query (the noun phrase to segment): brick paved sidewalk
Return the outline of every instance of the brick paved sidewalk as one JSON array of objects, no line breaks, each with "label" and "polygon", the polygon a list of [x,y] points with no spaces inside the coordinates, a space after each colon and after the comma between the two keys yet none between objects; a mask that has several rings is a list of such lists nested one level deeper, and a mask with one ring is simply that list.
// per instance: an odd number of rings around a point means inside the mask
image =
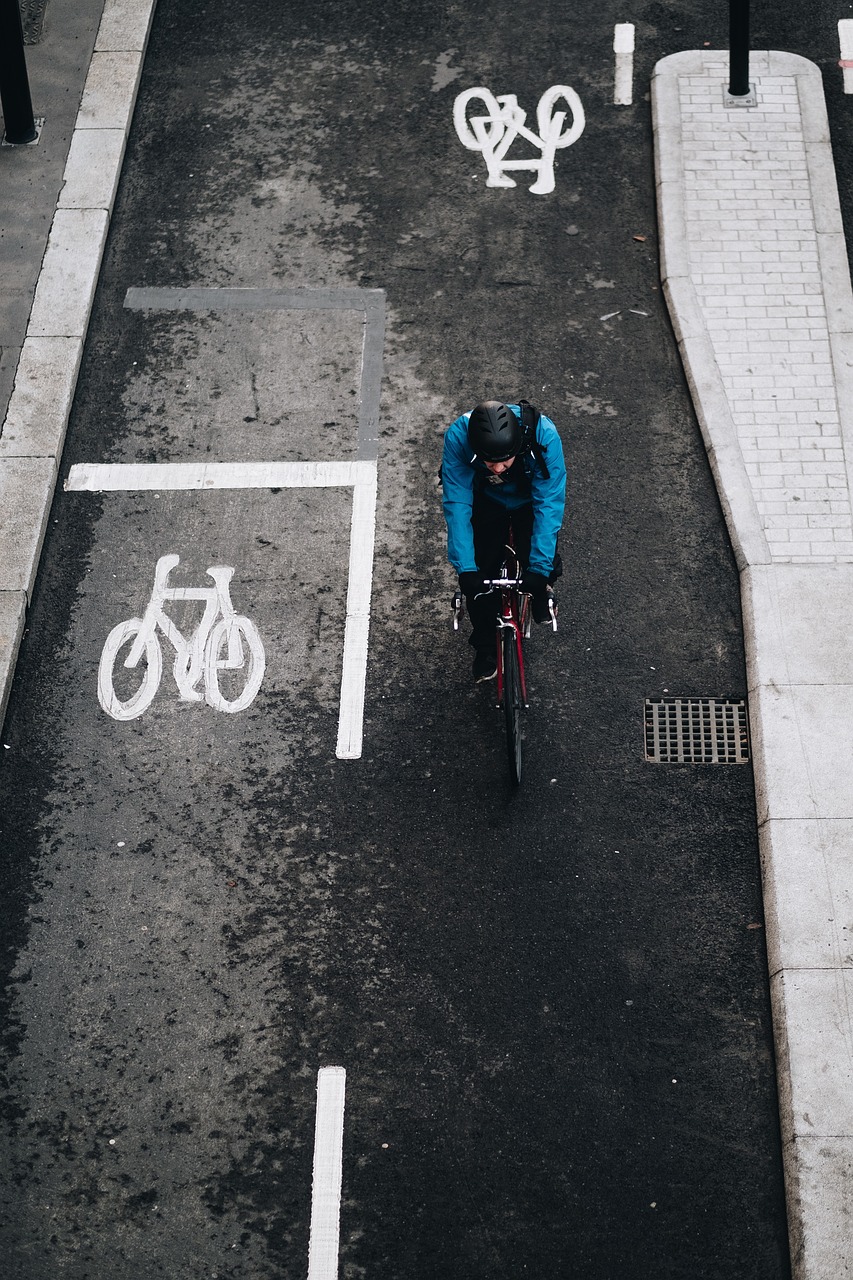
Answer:
[{"label": "brick paved sidewalk", "polygon": [[750,68],[757,106],[726,106],[728,55],[710,51],[677,54],[657,64],[653,86],[662,275],[673,322],[741,573],[756,784],[792,1261],[796,1280],[838,1280],[853,1273],[853,645],[853,515],[849,477],[853,450],[853,301],[820,73],[815,65],[790,53],[753,53]]}]

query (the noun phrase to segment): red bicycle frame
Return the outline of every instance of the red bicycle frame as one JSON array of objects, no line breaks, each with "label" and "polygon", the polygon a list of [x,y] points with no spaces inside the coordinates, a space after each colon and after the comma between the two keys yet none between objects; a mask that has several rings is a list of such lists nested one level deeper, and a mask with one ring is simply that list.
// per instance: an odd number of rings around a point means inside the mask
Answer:
[{"label": "red bicycle frame", "polygon": [[[522,593],[520,577],[509,575],[509,564],[502,566],[501,578],[490,580],[490,585],[500,588],[501,599],[497,622],[497,705],[502,706],[504,694],[504,681],[502,632],[509,628],[514,632],[514,640],[518,661],[523,704],[526,709],[528,704],[522,640],[530,635],[530,596]],[[519,568],[513,547],[509,546],[517,575]]]}]

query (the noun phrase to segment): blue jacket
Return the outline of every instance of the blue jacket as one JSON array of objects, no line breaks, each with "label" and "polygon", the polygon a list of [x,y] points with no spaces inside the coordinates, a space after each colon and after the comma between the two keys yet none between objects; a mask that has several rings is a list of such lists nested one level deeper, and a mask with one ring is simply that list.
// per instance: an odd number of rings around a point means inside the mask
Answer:
[{"label": "blue jacket", "polygon": [[[472,451],[467,438],[468,414],[462,414],[445,432],[442,462],[443,505],[448,534],[448,559],[457,573],[477,571],[471,517],[475,492],[510,509],[533,503],[534,517],[529,570],[548,576],[553,567],[558,533],[561,527],[565,503],[566,473],[561,440],[553,421],[541,415],[535,435],[546,461],[551,478],[546,480],[538,463],[529,451],[520,456],[525,478],[508,480],[499,485],[492,484],[487,467]],[[518,405],[509,405],[513,412],[521,419]]]}]

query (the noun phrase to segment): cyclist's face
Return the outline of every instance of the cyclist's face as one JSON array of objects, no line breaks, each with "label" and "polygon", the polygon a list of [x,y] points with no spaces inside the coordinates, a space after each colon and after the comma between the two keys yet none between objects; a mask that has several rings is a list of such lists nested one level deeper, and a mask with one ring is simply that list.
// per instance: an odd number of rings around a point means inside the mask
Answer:
[{"label": "cyclist's face", "polygon": [[512,466],[515,460],[515,456],[498,462],[485,461],[485,465],[490,472],[495,475],[500,475],[509,470]]}]

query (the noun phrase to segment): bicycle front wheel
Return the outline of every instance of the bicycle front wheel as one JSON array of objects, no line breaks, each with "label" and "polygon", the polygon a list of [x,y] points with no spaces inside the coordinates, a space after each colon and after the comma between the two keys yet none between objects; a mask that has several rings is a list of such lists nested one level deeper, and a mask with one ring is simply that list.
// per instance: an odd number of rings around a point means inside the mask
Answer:
[{"label": "bicycle front wheel", "polygon": [[514,785],[520,784],[522,773],[522,741],[521,722],[522,698],[520,670],[515,628],[506,627],[502,639],[503,675],[503,703],[506,727],[508,759],[511,779]]}]

